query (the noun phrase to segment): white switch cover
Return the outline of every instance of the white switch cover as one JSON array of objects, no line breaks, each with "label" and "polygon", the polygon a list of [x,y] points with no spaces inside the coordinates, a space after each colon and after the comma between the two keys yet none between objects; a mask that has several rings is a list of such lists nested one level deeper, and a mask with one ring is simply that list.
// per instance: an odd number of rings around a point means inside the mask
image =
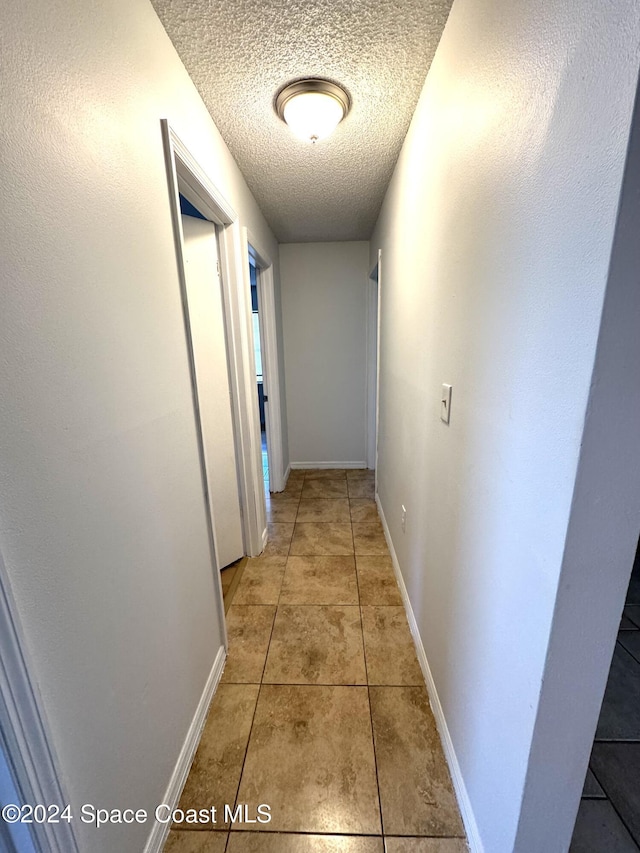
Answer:
[{"label": "white switch cover", "polygon": [[440,416],[442,421],[448,424],[450,421],[451,395],[452,391],[452,386],[449,384],[442,384],[441,405],[441,411]]}]

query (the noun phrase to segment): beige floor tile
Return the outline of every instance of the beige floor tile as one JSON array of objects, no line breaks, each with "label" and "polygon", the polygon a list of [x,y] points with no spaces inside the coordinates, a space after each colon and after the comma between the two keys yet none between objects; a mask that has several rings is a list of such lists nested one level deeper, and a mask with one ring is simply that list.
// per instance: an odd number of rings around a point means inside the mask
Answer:
[{"label": "beige floor tile", "polygon": [[381,523],[378,521],[374,523],[353,523],[353,536],[355,553],[361,555],[389,555],[389,550],[384,535]]},{"label": "beige floor tile", "polygon": [[[260,685],[246,684],[221,684],[218,688],[210,709],[195,757],[179,802],[179,809],[209,809],[214,805],[222,815],[225,804],[234,803],[242,769]],[[200,825],[202,830],[211,829],[206,825]]]},{"label": "beige floor tile", "polygon": [[278,602],[287,559],[284,555],[276,557],[265,557],[255,560],[250,558],[247,562],[233,600],[233,604],[241,604],[245,605],[256,604],[277,604]]},{"label": "beige floor tile", "polygon": [[351,834],[380,834],[381,830],[367,688],[332,686],[286,686],[262,685],[237,801],[247,803],[252,811],[262,802],[271,805],[272,820],[269,831]]},{"label": "beige floor tile", "polygon": [[424,680],[416,655],[415,648],[403,606],[361,606],[368,681],[369,685],[424,685]]},{"label": "beige floor tile", "polygon": [[377,507],[374,500],[363,498],[352,498],[350,501],[350,514],[352,522],[363,523],[380,523]]},{"label": "beige floor tile", "polygon": [[313,480],[346,480],[346,471],[343,469],[305,469],[305,482]]},{"label": "beige floor tile", "polygon": [[374,500],[375,498],[375,491],[374,480],[362,478],[363,479],[348,479],[348,490],[349,498],[364,498]]},{"label": "beige floor tile", "polygon": [[288,554],[294,526],[294,523],[268,523],[267,527],[268,531],[268,541],[264,551],[264,556],[279,556]]},{"label": "beige floor tile", "polygon": [[226,853],[384,853],[384,845],[381,837],[345,836],[329,835],[291,834],[261,832],[234,832],[230,838]]},{"label": "beige floor tile", "polygon": [[349,523],[351,520],[349,502],[347,498],[337,499],[304,499],[300,501],[296,521],[299,522],[336,522]]},{"label": "beige floor tile", "polygon": [[236,571],[236,567],[235,566],[223,569],[220,576],[222,585],[223,595],[226,595],[230,587],[234,577]]},{"label": "beige floor tile", "polygon": [[371,469],[361,468],[356,469],[346,469],[346,476],[349,481],[354,480],[368,480],[373,482],[375,479],[375,471]]},{"label": "beige floor tile", "polygon": [[289,473],[288,481],[298,480],[299,479],[304,479],[305,475],[305,469],[292,468]]},{"label": "beige floor tile", "polygon": [[385,840],[386,846],[386,853],[468,853],[468,846],[463,838],[395,838],[387,836]]},{"label": "beige floor tile", "polygon": [[277,613],[265,668],[263,683],[280,684],[334,684],[343,685],[366,684],[366,675],[359,606],[279,605]]},{"label": "beige floor tile", "polygon": [[163,849],[164,853],[224,853],[228,834],[226,831],[188,831],[172,830]]},{"label": "beige floor tile", "polygon": [[222,683],[260,683],[268,650],[276,607],[271,605],[265,606],[237,605],[234,600],[227,615],[227,627],[229,643],[229,652],[222,679]]},{"label": "beige floor tile", "polygon": [[361,605],[389,605],[402,606],[402,600],[390,556],[356,556],[356,563],[360,601]]},{"label": "beige floor tile", "polygon": [[347,484],[346,478],[343,477],[338,479],[332,478],[305,479],[301,495],[303,500],[314,499],[335,499],[348,497]]},{"label": "beige floor tile", "polygon": [[359,604],[358,587],[353,556],[290,556],[287,561],[280,599],[280,604]]},{"label": "beige floor tile", "polygon": [[279,493],[272,493],[272,497],[276,494],[281,495],[283,499],[299,498],[304,484],[304,477],[295,477],[291,474],[288,479],[283,491]]},{"label": "beige floor tile", "polygon": [[296,486],[293,494],[285,490],[285,491],[274,493],[269,493],[265,497],[267,504],[275,505],[284,504],[291,502],[299,502],[300,497],[299,493],[302,488],[303,481],[300,481]]},{"label": "beige floor tile", "polygon": [[294,522],[298,511],[299,499],[297,498],[293,499],[288,497],[287,499],[273,500],[267,501],[267,520],[270,522]]},{"label": "beige floor tile", "polygon": [[442,748],[424,687],[369,687],[380,795],[385,835],[464,836],[462,825]]},{"label": "beige floor tile", "polygon": [[221,576],[225,613],[227,613],[230,606],[233,602],[233,600],[248,561],[248,557],[243,557],[221,571]]},{"label": "beige floor tile", "polygon": [[257,557],[247,558],[247,564],[249,561],[253,567],[261,564],[266,566],[273,565],[273,560],[284,560],[286,564],[287,555],[277,555],[269,554],[264,550],[263,553]]},{"label": "beige floor tile", "polygon": [[352,555],[354,553],[352,533],[352,525],[344,523],[324,522],[318,523],[310,522],[308,523],[296,523],[289,554],[293,556]]}]

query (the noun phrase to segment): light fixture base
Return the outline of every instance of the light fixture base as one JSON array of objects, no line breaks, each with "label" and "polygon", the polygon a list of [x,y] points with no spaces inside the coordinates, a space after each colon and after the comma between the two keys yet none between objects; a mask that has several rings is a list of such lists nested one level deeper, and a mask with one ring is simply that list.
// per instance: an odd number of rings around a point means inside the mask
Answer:
[{"label": "light fixture base", "polygon": [[317,93],[327,95],[334,98],[341,106],[343,110],[343,120],[349,112],[351,105],[351,99],[346,90],[331,81],[320,78],[308,78],[295,81],[286,85],[277,92],[275,103],[275,109],[278,116],[285,122],[284,112],[285,106],[293,97],[305,93]]}]

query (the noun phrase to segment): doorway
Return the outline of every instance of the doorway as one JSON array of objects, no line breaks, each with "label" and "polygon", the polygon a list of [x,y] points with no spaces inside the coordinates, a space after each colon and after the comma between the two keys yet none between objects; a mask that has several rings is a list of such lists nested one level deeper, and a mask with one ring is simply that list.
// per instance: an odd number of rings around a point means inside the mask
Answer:
[{"label": "doorway", "polygon": [[[283,463],[284,457],[281,409],[281,386],[277,339],[275,292],[272,260],[258,246],[251,234],[244,228],[245,263],[251,291],[251,305],[253,362],[252,367],[256,392],[254,397],[255,420],[261,438],[256,459],[266,496],[271,492],[280,492],[285,488],[286,474]],[[266,507],[263,494],[263,505],[266,521]]]},{"label": "doorway", "polygon": [[[31,823],[10,823],[4,820],[0,820],[0,849],[6,853],[36,853],[36,843],[31,833]],[[28,802],[19,792],[19,788],[15,775],[12,771],[8,750],[0,731],[0,807],[4,808],[12,804]]]},{"label": "doorway", "polygon": [[[187,321],[189,297],[185,273],[183,223],[180,196],[184,198],[185,213],[196,226],[208,229],[209,265],[213,265],[213,251],[216,255],[215,269],[221,301],[227,358],[227,378],[235,448],[236,480],[244,554],[255,557],[262,552],[266,538],[263,477],[255,455],[259,442],[259,432],[251,335],[251,319],[247,256],[246,229],[241,226],[236,213],[216,185],[210,180],[167,121],[162,119],[161,124],[181,296],[185,318],[185,331],[187,338],[205,505],[207,510],[212,565],[220,567],[221,561],[217,558],[207,475],[207,459],[200,426],[201,409],[197,386],[197,368],[194,359],[190,325]],[[218,606],[224,623],[222,591],[220,587]],[[210,292],[205,296],[209,302],[213,298]],[[186,201],[196,210],[187,210]],[[218,346],[223,338],[219,334],[217,340]]]},{"label": "doorway", "polygon": [[266,410],[269,400],[265,390],[266,382],[262,349],[261,313],[258,282],[260,273],[253,252],[249,250],[249,264],[251,291],[252,324],[255,370],[258,398],[258,404],[261,439],[261,458],[265,493],[269,494],[270,488],[269,459],[267,431],[268,430]]},{"label": "doorway", "polygon": [[366,425],[367,437],[367,468],[376,470],[375,491],[377,495],[378,441],[379,417],[379,387],[380,381],[379,370],[380,326],[380,295],[382,250],[378,249],[377,261],[369,276],[367,295],[367,421]]},{"label": "doorway", "polygon": [[185,290],[184,310],[192,368],[194,402],[204,462],[207,502],[213,534],[217,567],[221,570],[244,555],[244,548],[237,469],[237,451],[231,397],[228,361],[228,349],[221,287],[216,228],[196,207],[180,194]]}]

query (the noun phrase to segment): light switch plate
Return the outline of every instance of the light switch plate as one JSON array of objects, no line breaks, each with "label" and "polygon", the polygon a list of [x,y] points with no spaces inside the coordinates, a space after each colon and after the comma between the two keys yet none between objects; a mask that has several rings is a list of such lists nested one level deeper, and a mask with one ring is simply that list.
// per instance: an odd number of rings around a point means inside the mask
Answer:
[{"label": "light switch plate", "polygon": [[449,424],[450,420],[451,397],[452,391],[452,385],[448,384],[442,384],[441,407],[440,417],[443,422]]}]

